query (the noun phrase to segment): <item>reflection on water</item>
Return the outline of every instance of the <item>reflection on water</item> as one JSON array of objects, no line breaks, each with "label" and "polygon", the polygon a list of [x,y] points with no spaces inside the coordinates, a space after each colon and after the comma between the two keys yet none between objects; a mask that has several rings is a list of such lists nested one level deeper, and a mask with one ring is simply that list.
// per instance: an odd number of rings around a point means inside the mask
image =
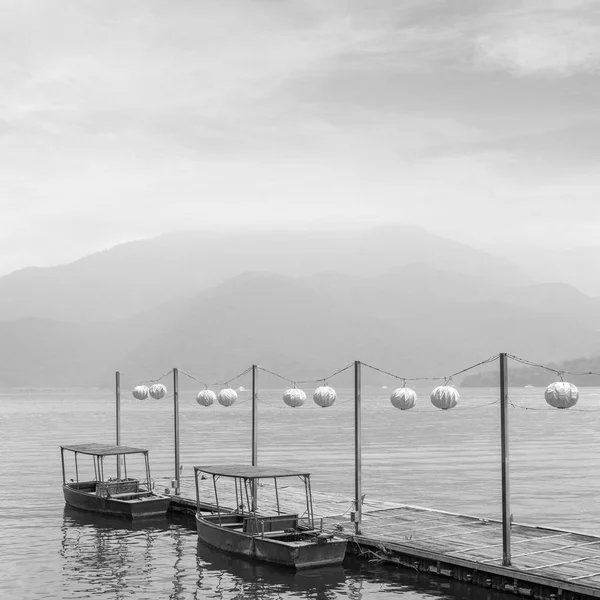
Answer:
[{"label": "reflection on water", "polygon": [[[23,600],[130,599],[177,599],[306,598],[390,600],[400,595],[406,600],[437,598],[491,600],[506,596],[403,569],[350,559],[341,568],[296,573],[231,557],[199,545],[195,528],[171,518],[157,521],[125,521],[64,509],[58,445],[73,441],[74,430],[78,440],[112,441],[115,412],[112,395],[94,391],[71,393],[0,393],[0,471],[4,477],[0,489],[0,597]],[[500,486],[498,406],[486,405],[498,396],[496,390],[464,390],[460,412],[432,411],[425,401],[408,414],[392,409],[387,394],[365,390],[363,454],[363,488],[368,498],[404,502],[490,517],[500,516]],[[511,410],[511,476],[512,508],[517,520],[600,533],[600,514],[597,509],[600,479],[588,476],[600,465],[600,413],[597,409],[598,389],[584,391],[579,412],[540,410],[540,390],[511,390],[511,401],[533,410]],[[315,489],[352,495],[353,467],[351,390],[339,390],[340,405],[329,411],[280,409],[279,391],[262,392],[259,456],[261,461],[307,468],[315,472]],[[193,394],[181,398],[181,457],[186,466],[199,462],[248,462],[250,403],[243,403],[230,411],[199,411]],[[153,473],[158,480],[169,481],[172,469],[172,407],[168,404],[124,404],[122,426],[127,443],[151,448]],[[24,485],[24,474],[35,476],[35,485]],[[480,403],[487,404],[480,410],[470,410]]]},{"label": "reflection on water", "polygon": [[330,600],[338,597],[334,590],[343,590],[346,579],[345,569],[340,565],[302,571],[298,571],[230,555],[210,547],[198,541],[197,548],[199,563],[199,570],[208,569],[232,576],[237,580],[237,589],[242,594],[239,598],[263,598],[274,595],[294,592],[294,597],[309,598],[320,600]]},{"label": "reflection on water", "polygon": [[63,516],[61,557],[63,558],[63,578],[66,589],[85,590],[90,594],[119,599],[127,597],[129,587],[144,586],[145,582],[152,579],[152,573],[155,567],[154,546],[158,537],[170,531],[170,524],[165,518],[151,521],[133,521],[94,514],[65,507]]},{"label": "reflection on water", "polygon": [[400,595],[409,600],[422,600],[426,597],[468,600],[506,600],[507,596],[453,581],[445,581],[428,574],[370,562],[349,556],[342,565],[299,571],[233,556],[207,546],[199,541],[191,522],[184,518],[172,518],[155,521],[128,521],[64,508],[60,556],[62,561],[62,598],[102,598],[120,600],[131,598],[183,600],[189,599],[254,600],[301,598],[319,600],[349,599],[353,600],[386,599]]}]

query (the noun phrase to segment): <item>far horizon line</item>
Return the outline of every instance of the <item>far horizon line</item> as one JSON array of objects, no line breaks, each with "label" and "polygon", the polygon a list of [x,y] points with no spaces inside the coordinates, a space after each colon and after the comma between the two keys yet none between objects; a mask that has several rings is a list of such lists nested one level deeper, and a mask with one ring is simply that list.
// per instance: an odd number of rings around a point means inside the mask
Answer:
[{"label": "far horizon line", "polygon": [[288,233],[305,235],[331,233],[335,234],[366,233],[381,230],[391,230],[398,229],[419,231],[484,252],[507,258],[507,256],[497,252],[503,248],[513,252],[535,252],[581,250],[597,248],[598,246],[587,244],[576,245],[560,248],[552,244],[542,248],[537,240],[486,244],[482,244],[447,235],[429,227],[408,222],[368,222],[358,223],[354,221],[335,222],[336,227],[328,220],[310,222],[311,230],[307,231],[305,222],[290,223],[283,227],[264,226],[224,223],[219,228],[184,228],[146,236],[124,237],[109,244],[99,246],[94,250],[76,256],[71,259],[48,264],[29,264],[18,268],[0,272],[0,278],[35,269],[48,269],[65,266],[87,259],[95,255],[110,251],[122,246],[181,236],[200,235],[217,238],[222,234],[264,234],[275,235]]}]

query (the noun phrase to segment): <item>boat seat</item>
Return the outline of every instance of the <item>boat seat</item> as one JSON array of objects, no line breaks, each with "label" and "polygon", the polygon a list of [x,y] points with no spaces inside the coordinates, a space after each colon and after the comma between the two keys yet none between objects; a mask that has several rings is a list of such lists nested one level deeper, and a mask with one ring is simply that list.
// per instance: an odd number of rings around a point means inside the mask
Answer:
[{"label": "boat seat", "polygon": [[144,492],[127,492],[112,494],[110,494],[106,497],[111,498],[117,498],[115,499],[130,497],[140,497],[150,495],[150,492],[146,491],[142,491]]},{"label": "boat seat", "polygon": [[265,532],[282,532],[288,529],[296,529],[298,525],[298,514],[283,514],[278,515],[259,517],[256,523],[253,517],[248,517],[244,519],[244,532],[252,534]]}]

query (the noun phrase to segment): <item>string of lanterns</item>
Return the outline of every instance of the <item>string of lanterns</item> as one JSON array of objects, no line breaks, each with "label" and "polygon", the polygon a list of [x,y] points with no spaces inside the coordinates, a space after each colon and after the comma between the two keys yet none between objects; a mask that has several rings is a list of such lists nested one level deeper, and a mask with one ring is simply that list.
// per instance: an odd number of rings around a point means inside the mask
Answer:
[{"label": "string of lanterns", "polygon": [[[567,409],[576,405],[579,398],[579,390],[574,384],[564,381],[560,372],[561,381],[554,382],[547,387],[544,394],[545,400],[550,406],[559,409]],[[217,402],[225,407],[231,407],[237,402],[239,391],[247,391],[241,386],[236,389],[230,388],[223,388],[217,393],[207,388],[197,393],[196,400],[200,406],[207,407]],[[457,406],[461,395],[456,388],[449,383],[452,377],[448,377],[444,384],[433,389],[430,394],[430,401],[437,408],[441,410],[449,410]],[[416,406],[418,399],[417,391],[406,386],[406,379],[404,385],[393,390],[390,396],[391,405],[402,411],[409,410]],[[155,382],[152,386],[136,385],[132,391],[133,397],[139,400],[144,400],[148,398],[161,399],[168,393],[165,385]],[[313,394],[313,401],[319,406],[324,408],[331,407],[337,399],[337,392],[326,383],[316,388]],[[283,392],[283,403],[292,408],[303,406],[307,399],[306,392],[293,386]]]}]

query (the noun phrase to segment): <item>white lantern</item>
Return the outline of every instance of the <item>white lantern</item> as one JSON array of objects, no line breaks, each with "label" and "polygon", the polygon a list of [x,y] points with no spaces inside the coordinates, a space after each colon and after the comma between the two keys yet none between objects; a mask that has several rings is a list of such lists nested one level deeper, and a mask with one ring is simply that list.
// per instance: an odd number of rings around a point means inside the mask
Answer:
[{"label": "white lantern", "polygon": [[217,399],[216,394],[211,390],[206,389],[201,391],[197,395],[196,400],[199,405],[207,407],[212,405]]},{"label": "white lantern", "polygon": [[390,397],[391,404],[396,408],[403,410],[407,410],[413,408],[417,401],[417,394],[412,388],[403,387],[402,388],[398,388],[393,391]]},{"label": "white lantern", "polygon": [[445,410],[451,409],[457,405],[460,395],[454,387],[447,385],[437,387],[430,393],[430,399],[433,405],[440,409]]},{"label": "white lantern", "polygon": [[230,388],[226,388],[221,390],[218,394],[217,399],[220,404],[226,407],[230,407],[235,403],[238,398],[238,396],[235,390]]},{"label": "white lantern", "polygon": [[147,399],[149,394],[149,389],[147,386],[143,385],[138,385],[133,388],[132,394],[135,399],[142,400]]},{"label": "white lantern", "polygon": [[283,396],[283,400],[285,404],[293,408],[298,407],[303,405],[307,398],[306,394],[303,390],[295,388],[290,389],[286,390]]},{"label": "white lantern", "polygon": [[166,395],[167,389],[163,384],[153,384],[149,389],[149,393],[152,398],[157,399],[161,399]]},{"label": "white lantern", "polygon": [[577,403],[579,396],[578,388],[574,385],[568,382],[561,381],[550,384],[545,391],[545,399],[548,404],[559,409],[566,409],[572,407]]},{"label": "white lantern", "polygon": [[335,390],[328,386],[321,386],[316,389],[313,395],[313,399],[316,404],[322,407],[330,407],[335,401],[337,396]]}]

